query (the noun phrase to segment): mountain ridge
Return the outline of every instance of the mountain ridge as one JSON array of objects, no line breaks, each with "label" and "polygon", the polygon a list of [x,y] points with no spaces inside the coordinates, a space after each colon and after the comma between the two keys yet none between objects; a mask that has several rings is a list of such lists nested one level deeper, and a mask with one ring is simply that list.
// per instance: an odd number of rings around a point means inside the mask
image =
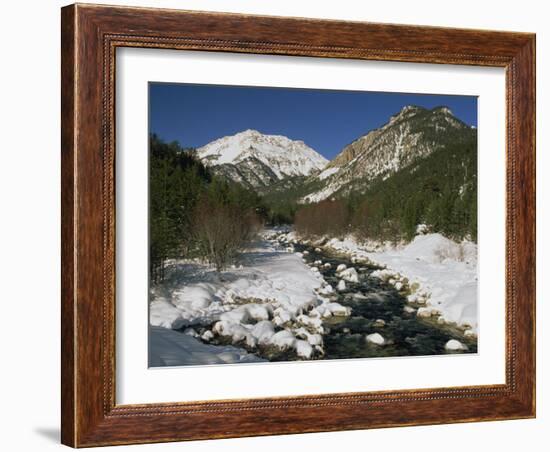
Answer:
[{"label": "mountain ridge", "polygon": [[386,178],[439,150],[447,147],[456,142],[461,142],[476,134],[477,130],[457,118],[447,106],[442,105],[430,109],[414,105],[407,105],[388,119],[386,123],[358,137],[347,145],[330,161],[300,140],[293,140],[285,136],[264,134],[256,130],[248,129],[235,134],[219,138],[197,149],[197,157],[215,173],[264,194],[272,190],[279,193],[286,189],[301,193],[300,203],[318,202],[328,198],[366,189],[373,181]]},{"label": "mountain ridge", "polygon": [[197,149],[197,156],[206,165],[212,168],[214,172],[253,188],[261,188],[290,177],[301,176],[309,176],[319,171],[328,163],[327,159],[300,140],[294,140],[282,135],[268,135],[252,129],[248,129],[236,134],[219,138]]},{"label": "mountain ridge", "polygon": [[379,177],[388,177],[420,158],[425,158],[435,151],[447,146],[452,142],[464,140],[466,136],[476,133],[472,128],[454,116],[451,110],[445,106],[440,106],[430,109],[412,105],[403,107],[400,112],[391,116],[387,123],[359,137],[348,145],[317,175],[308,179],[308,183],[314,187],[310,193],[302,198],[302,202],[318,202],[343,191],[351,192],[359,185],[364,186]]}]

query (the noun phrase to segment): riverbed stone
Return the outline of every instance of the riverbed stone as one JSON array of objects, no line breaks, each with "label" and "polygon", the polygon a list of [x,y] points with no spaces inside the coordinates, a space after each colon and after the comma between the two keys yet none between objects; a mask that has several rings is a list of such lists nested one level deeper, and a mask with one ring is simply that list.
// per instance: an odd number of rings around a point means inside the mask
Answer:
[{"label": "riverbed stone", "polygon": [[347,267],[346,264],[339,264],[336,269],[336,273],[339,273],[345,270],[346,270]]},{"label": "riverbed stone", "polygon": [[428,308],[422,307],[417,310],[417,316],[421,318],[428,318],[432,316],[432,310]]},{"label": "riverbed stone", "polygon": [[466,338],[472,338],[476,336],[476,334],[472,329],[468,329],[463,332],[465,333],[463,333]]},{"label": "riverbed stone", "polygon": [[194,328],[190,327],[189,327],[185,329],[183,333],[190,336],[195,337],[199,337],[199,335]]},{"label": "riverbed stone", "polygon": [[381,334],[377,333],[372,333],[374,334],[368,334],[366,337],[366,341],[373,344],[378,345],[380,346],[385,344],[385,340],[383,336]]},{"label": "riverbed stone", "polygon": [[463,351],[468,349],[468,347],[459,341],[455,339],[450,339],[445,345],[445,349],[449,351]]},{"label": "riverbed stone", "polygon": [[355,283],[359,282],[358,274],[354,267],[350,267],[340,273],[340,277],[345,280],[349,282],[353,282]]}]

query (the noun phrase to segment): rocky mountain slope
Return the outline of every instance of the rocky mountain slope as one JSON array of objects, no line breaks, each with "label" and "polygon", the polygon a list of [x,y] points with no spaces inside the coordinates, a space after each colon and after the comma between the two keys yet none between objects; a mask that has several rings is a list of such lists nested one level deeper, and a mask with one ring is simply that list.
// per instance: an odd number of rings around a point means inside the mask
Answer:
[{"label": "rocky mountain slope", "polygon": [[318,173],[328,162],[325,158],[301,141],[294,141],[284,136],[263,134],[255,130],[246,130],[231,136],[223,137],[197,149],[197,156],[217,174],[224,176],[251,188],[261,190],[288,178],[308,176]]},{"label": "rocky mountain slope", "polygon": [[391,117],[387,124],[360,137],[344,148],[319,174],[309,178],[307,183],[311,187],[309,193],[302,198],[302,202],[317,202],[333,196],[344,195],[353,191],[362,190],[376,180],[384,179],[437,151],[475,137],[476,131],[455,117],[447,107],[439,107],[430,109],[414,106],[406,106],[397,114]]}]

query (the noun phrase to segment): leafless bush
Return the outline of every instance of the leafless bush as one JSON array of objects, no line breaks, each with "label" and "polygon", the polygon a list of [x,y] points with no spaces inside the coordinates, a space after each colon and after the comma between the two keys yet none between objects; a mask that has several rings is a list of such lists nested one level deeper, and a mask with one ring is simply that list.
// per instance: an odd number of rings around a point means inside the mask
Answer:
[{"label": "leafless bush", "polygon": [[247,243],[254,238],[261,226],[259,219],[253,212],[244,210],[237,205],[216,203],[205,198],[200,200],[196,206],[194,231],[199,248],[199,254],[215,267],[217,271],[222,271],[231,263]]},{"label": "leafless bush", "polygon": [[345,234],[349,228],[349,214],[348,209],[345,203],[339,200],[326,200],[318,203],[304,206],[297,211],[295,217],[295,227],[299,233],[305,236],[311,236],[318,237],[326,234],[335,235]]}]

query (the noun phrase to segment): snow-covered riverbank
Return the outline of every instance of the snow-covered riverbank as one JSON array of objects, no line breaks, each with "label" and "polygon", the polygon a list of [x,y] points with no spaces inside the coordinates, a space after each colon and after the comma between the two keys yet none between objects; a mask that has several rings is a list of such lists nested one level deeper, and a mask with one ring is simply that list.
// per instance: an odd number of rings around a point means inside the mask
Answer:
[{"label": "snow-covered riverbank", "polygon": [[[469,344],[477,334],[477,246],[469,242],[458,244],[438,234],[419,235],[408,245],[394,246],[358,242],[354,237],[325,239],[316,242],[304,241],[288,230],[269,230],[240,257],[239,265],[221,273],[198,261],[184,260],[170,262],[165,282],[152,288],[150,295],[150,366],[253,362],[283,352],[288,359],[322,358],[325,354],[326,328],[323,323],[332,316],[349,316],[352,309],[339,303],[352,285],[360,292],[351,294],[354,299],[380,298],[379,294],[362,294],[360,285],[364,279],[354,266],[363,271],[360,263],[371,263],[383,269],[371,271],[370,275],[381,279],[394,286],[398,294],[408,300],[403,309],[405,317],[431,318],[441,324],[455,325],[459,340],[462,334]],[[347,255],[348,263],[331,266],[322,256],[321,252],[336,253]],[[308,242],[313,259],[299,242]],[[323,274],[330,280],[334,287],[325,281]],[[448,341],[461,346],[461,341]]]},{"label": "snow-covered riverbank", "polygon": [[478,305],[477,296],[477,245],[471,242],[456,243],[439,234],[417,235],[408,245],[394,247],[390,246],[376,247],[372,243],[362,244],[352,237],[328,240],[324,247],[347,254],[353,259],[366,259],[386,268],[378,272],[379,276],[395,284],[403,284],[404,277],[413,293],[408,297],[411,302],[424,305],[417,310],[419,316],[437,316],[443,321],[456,324],[465,330],[465,335],[477,334],[478,325],[477,320]]},{"label": "snow-covered riverbank", "polygon": [[[251,350],[260,347],[274,347],[292,350],[300,357],[306,359],[323,354],[323,332],[322,319],[336,315],[349,315],[349,309],[331,301],[329,295],[333,290],[324,280],[320,273],[314,271],[302,261],[301,256],[278,245],[272,234],[268,233],[243,254],[239,266],[219,274],[210,267],[195,261],[179,261],[171,263],[167,279],[163,284],[152,288],[150,296],[150,323],[152,327],[162,327],[170,329],[183,329],[188,337],[183,342],[169,340],[156,328],[151,328],[151,336],[163,347],[152,347],[151,353],[158,354],[162,350],[173,348],[172,354],[186,354],[185,349],[192,350],[219,336],[235,344],[241,344]],[[202,360],[210,351],[212,362],[217,362],[215,346],[200,349]],[[242,362],[242,355],[233,351],[222,358],[234,362]],[[182,364],[196,364],[189,353],[189,361],[184,356]],[[156,356],[150,356],[151,363],[159,361]]]},{"label": "snow-covered riverbank", "polygon": [[150,367],[167,366],[196,365],[213,364],[241,363],[260,362],[264,360],[240,348],[232,346],[215,346],[206,344],[187,334],[156,326],[151,326],[149,332],[150,336],[149,347],[149,363]]}]

